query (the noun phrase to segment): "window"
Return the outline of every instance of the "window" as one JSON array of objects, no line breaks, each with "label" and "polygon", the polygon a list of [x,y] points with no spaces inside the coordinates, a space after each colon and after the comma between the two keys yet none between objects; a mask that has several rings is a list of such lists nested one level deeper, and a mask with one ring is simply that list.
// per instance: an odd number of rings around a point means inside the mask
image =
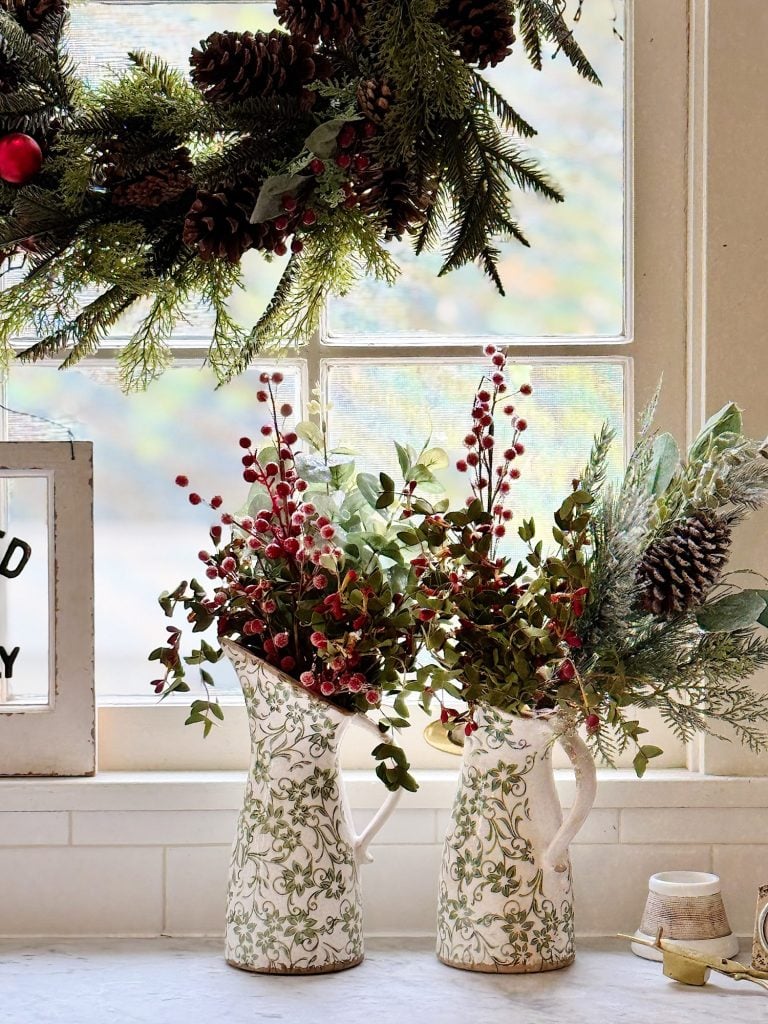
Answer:
[{"label": "window", "polygon": [[[498,84],[541,131],[532,147],[569,197],[562,207],[527,196],[518,211],[533,248],[505,247],[502,270],[509,297],[499,298],[474,267],[437,280],[434,261],[410,258],[407,246],[397,247],[404,275],[393,292],[367,282],[345,298],[331,301],[321,330],[308,347],[283,362],[285,396],[299,409],[318,379],[334,404],[331,425],[335,438],[354,442],[362,463],[389,458],[393,439],[422,443],[430,433],[433,442],[454,451],[463,433],[481,343],[489,338],[510,348],[516,379],[534,384],[528,404],[530,458],[519,496],[526,513],[547,517],[584,460],[593,434],[607,418],[628,445],[636,404],[649,397],[662,370],[666,376],[662,414],[669,429],[686,434],[686,249],[687,15],[680,5],[665,5],[662,13],[630,0],[591,0],[583,9],[578,31],[605,84],[602,91],[581,81],[560,55],[538,75],[514,57],[497,69]],[[245,741],[207,740],[182,729],[183,707],[153,704],[145,653],[159,642],[165,622],[156,604],[157,593],[189,574],[206,529],[171,483],[177,472],[186,472],[198,487],[237,502],[237,437],[258,428],[252,371],[216,392],[210,375],[199,368],[207,330],[206,310],[195,308],[177,344],[178,364],[143,396],[121,396],[108,349],[82,367],[62,374],[46,364],[12,369],[4,394],[8,407],[55,418],[95,444],[97,694],[102,707],[102,764],[111,767],[232,767],[241,761]],[[73,6],[72,52],[94,80],[124,62],[124,49],[148,49],[185,67],[190,47],[214,29],[272,27],[270,3],[143,3],[85,2]],[[236,311],[248,322],[262,309],[281,268],[247,254],[248,291]],[[418,718],[406,741],[416,766],[455,763],[422,746]],[[10,437],[50,436],[47,427],[9,416],[6,427]],[[664,735],[665,765],[685,765],[685,751]],[[235,677],[222,666],[219,683],[235,705]],[[234,706],[220,734],[244,727]]]}]

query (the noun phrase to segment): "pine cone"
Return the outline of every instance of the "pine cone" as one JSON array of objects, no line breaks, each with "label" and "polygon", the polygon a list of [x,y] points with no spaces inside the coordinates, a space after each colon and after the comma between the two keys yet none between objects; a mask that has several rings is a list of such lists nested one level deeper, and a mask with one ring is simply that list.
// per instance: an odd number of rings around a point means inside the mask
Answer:
[{"label": "pine cone", "polygon": [[300,97],[310,104],[315,96],[305,88],[313,82],[326,80],[331,76],[332,66],[328,58],[315,52],[313,46],[305,39],[273,30],[268,33],[215,32],[201,43],[201,49],[194,48],[190,58],[192,79],[207,100],[214,102],[229,103],[243,101],[251,97],[275,95]]},{"label": "pine cone", "polygon": [[731,537],[729,525],[710,512],[702,511],[675,525],[670,533],[651,544],[646,551],[636,573],[636,581],[640,588],[639,602],[644,610],[659,617],[669,617],[683,613],[702,604],[710,590],[717,584],[728,559]]},{"label": "pine cone", "polygon": [[366,0],[276,0],[275,12],[279,20],[288,30],[314,44],[321,40],[327,43],[342,43],[348,40],[351,35],[359,35],[362,31],[367,3]]},{"label": "pine cone", "polygon": [[199,191],[185,219],[182,238],[186,245],[197,250],[199,257],[205,261],[215,258],[222,258],[231,263],[238,263],[244,252],[253,246],[257,236],[256,225],[250,225],[250,217],[254,208],[258,191],[247,186],[241,186],[216,192]]},{"label": "pine cone", "polygon": [[462,59],[469,64],[477,64],[481,69],[501,63],[510,53],[515,37],[513,29],[515,19],[506,0],[449,0],[439,15],[439,20],[449,34],[456,39],[456,45]]},{"label": "pine cone", "polygon": [[52,14],[60,15],[66,11],[68,4],[67,0],[0,0],[0,6],[11,14],[27,32],[33,33],[39,29],[45,19]]},{"label": "pine cone", "polygon": [[357,105],[362,114],[369,120],[381,125],[395,100],[392,84],[384,80],[369,79],[360,83],[357,90]]},{"label": "pine cone", "polygon": [[402,239],[405,234],[413,232],[424,223],[428,212],[435,200],[435,184],[430,178],[416,179],[405,165],[394,168],[385,168],[372,164],[359,177],[354,187],[360,208],[381,221],[386,239]]},{"label": "pine cone", "polygon": [[118,182],[112,190],[112,202],[116,205],[152,209],[180,199],[195,187],[191,174],[193,164],[188,150],[183,147],[176,150],[163,161],[135,180]]}]

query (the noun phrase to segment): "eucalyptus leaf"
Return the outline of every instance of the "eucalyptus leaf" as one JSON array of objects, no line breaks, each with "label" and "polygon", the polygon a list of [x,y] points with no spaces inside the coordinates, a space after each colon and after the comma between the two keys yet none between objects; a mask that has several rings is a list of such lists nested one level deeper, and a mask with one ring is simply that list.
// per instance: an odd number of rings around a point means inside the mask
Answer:
[{"label": "eucalyptus leaf", "polygon": [[282,174],[268,177],[264,182],[259,192],[254,210],[250,219],[251,223],[263,223],[276,217],[283,213],[282,198],[286,193],[293,193],[308,180],[304,175],[296,174]]},{"label": "eucalyptus leaf", "polygon": [[304,144],[306,149],[315,156],[325,160],[333,156],[336,151],[338,134],[347,122],[349,118],[335,118],[319,125],[307,138]]},{"label": "eucalyptus leaf", "polygon": [[436,470],[448,468],[449,463],[449,458],[447,453],[444,449],[437,447],[433,447],[422,452],[418,459],[418,464],[426,467],[431,470]]},{"label": "eucalyptus leaf", "polygon": [[331,482],[332,478],[331,468],[327,465],[322,457],[314,453],[297,453],[295,456],[295,465],[296,471],[300,477],[309,483],[321,483],[326,484]]},{"label": "eucalyptus leaf", "polygon": [[739,436],[743,430],[741,410],[733,403],[728,403],[723,407],[708,420],[691,446],[688,457],[692,461],[699,459],[704,455],[711,439],[715,438],[724,433],[731,433]]},{"label": "eucalyptus leaf", "polygon": [[382,491],[378,478],[368,473],[359,473],[356,481],[359,492],[370,506],[375,509]]},{"label": "eucalyptus leaf", "polygon": [[765,612],[768,606],[760,591],[754,590],[744,590],[740,592],[728,595],[710,604],[706,604],[698,611],[696,618],[698,625],[707,632],[729,632],[743,628],[748,628],[758,622]]},{"label": "eucalyptus leaf", "polygon": [[303,440],[309,443],[317,450],[322,450],[323,446],[323,435],[319,426],[315,423],[308,420],[298,422],[294,428],[297,435]]},{"label": "eucalyptus leaf", "polygon": [[656,495],[664,494],[669,486],[676,471],[680,460],[680,452],[675,438],[670,433],[662,433],[657,436],[653,445],[653,459],[648,476],[649,487],[651,494]]}]

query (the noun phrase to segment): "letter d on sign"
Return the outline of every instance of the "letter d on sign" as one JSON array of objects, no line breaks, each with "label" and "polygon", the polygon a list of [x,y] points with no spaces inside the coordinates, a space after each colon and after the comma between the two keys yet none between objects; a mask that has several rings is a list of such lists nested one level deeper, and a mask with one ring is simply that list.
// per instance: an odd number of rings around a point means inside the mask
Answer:
[{"label": "letter d on sign", "polygon": [[[21,540],[14,538],[8,546],[0,565],[0,575],[4,576],[10,579],[18,577],[25,567],[31,556],[31,549],[30,545]],[[15,557],[16,563],[12,565]]]}]

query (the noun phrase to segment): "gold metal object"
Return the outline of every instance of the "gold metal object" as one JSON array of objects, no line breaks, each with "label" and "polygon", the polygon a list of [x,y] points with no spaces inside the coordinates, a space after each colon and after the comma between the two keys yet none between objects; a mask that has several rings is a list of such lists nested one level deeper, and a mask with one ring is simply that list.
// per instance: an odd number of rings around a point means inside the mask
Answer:
[{"label": "gold metal object", "polygon": [[759,887],[756,912],[754,938],[752,952],[752,969],[768,972],[768,884]]},{"label": "gold metal object", "polygon": [[424,738],[431,746],[443,752],[456,755],[461,756],[463,752],[463,735],[461,740],[457,738],[452,738],[452,728],[443,724],[439,719],[428,724],[424,730]]},{"label": "gold metal object", "polygon": [[734,980],[751,981],[768,991],[768,972],[748,967],[735,960],[704,954],[669,941],[663,938],[660,928],[654,941],[620,933],[619,937],[628,939],[632,942],[661,950],[663,954],[663,973],[672,979],[687,985],[701,986],[705,984],[713,970]]}]

